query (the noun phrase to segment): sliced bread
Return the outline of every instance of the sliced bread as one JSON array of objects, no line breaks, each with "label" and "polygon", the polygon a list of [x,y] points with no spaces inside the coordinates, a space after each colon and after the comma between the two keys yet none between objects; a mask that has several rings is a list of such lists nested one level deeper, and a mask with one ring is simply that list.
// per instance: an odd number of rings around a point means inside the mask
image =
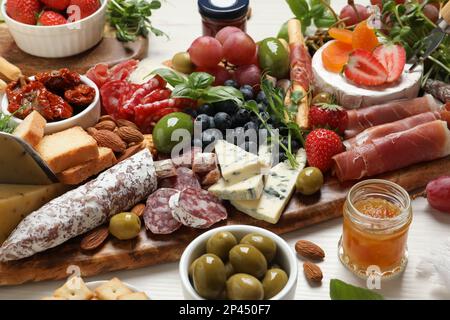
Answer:
[{"label": "sliced bread", "polygon": [[34,147],[40,142],[44,135],[44,130],[47,122],[45,118],[37,111],[33,111],[17,126],[13,133],[13,135],[17,136],[25,141],[33,147]]},{"label": "sliced bread", "polygon": [[99,157],[99,152],[97,142],[81,127],[77,126],[51,135],[45,136],[36,147],[36,150],[47,163],[54,173],[59,173],[63,171]]}]

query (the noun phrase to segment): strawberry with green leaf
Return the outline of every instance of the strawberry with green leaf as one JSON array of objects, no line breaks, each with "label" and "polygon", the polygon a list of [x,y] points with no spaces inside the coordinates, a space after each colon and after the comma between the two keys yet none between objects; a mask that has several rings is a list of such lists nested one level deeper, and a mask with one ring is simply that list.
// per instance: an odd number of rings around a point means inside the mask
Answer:
[{"label": "strawberry with green leaf", "polygon": [[335,130],[340,134],[343,134],[346,129],[348,125],[348,116],[346,110],[339,106],[334,104],[320,103],[312,106],[309,112],[309,123],[312,128],[325,128]]}]

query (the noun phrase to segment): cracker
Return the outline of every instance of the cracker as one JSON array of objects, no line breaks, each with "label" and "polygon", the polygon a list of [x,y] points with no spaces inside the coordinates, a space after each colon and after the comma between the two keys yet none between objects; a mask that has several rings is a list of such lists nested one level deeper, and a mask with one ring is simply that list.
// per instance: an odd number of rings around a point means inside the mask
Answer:
[{"label": "cracker", "polygon": [[68,300],[62,297],[48,296],[49,297],[44,297],[40,300]]},{"label": "cracker", "polygon": [[114,278],[95,289],[95,294],[98,299],[103,300],[117,300],[119,296],[120,296],[132,293],[132,291],[117,278]]},{"label": "cracker", "polygon": [[126,294],[122,295],[118,297],[118,300],[149,300],[149,297],[143,292],[132,292],[134,293]]},{"label": "cracker", "polygon": [[71,277],[64,285],[56,290],[53,295],[56,297],[64,298],[70,300],[90,300],[94,296],[92,291],[86,286],[83,280],[79,277]]}]

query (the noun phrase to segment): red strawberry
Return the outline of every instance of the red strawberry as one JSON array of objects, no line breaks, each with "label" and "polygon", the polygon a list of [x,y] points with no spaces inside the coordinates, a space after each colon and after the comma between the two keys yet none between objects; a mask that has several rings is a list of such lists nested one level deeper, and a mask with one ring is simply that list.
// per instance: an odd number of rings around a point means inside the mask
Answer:
[{"label": "red strawberry", "polygon": [[52,26],[65,24],[68,22],[67,21],[64,16],[56,12],[47,10],[48,11],[43,11],[41,15],[39,16],[38,23],[39,25],[48,26]]},{"label": "red strawberry", "polygon": [[400,78],[405,66],[406,62],[406,52],[403,46],[396,44],[385,44],[378,47],[374,50],[373,54],[384,67],[387,70],[388,74],[387,82],[394,82]]},{"label": "red strawberry", "polygon": [[349,59],[344,69],[344,73],[347,79],[348,79],[359,85],[374,86],[380,85],[386,83],[388,76],[388,74],[385,68],[374,56],[371,52],[361,49],[356,49],[350,54]]},{"label": "red strawberry", "polygon": [[309,123],[312,128],[324,128],[337,129],[338,133],[342,134],[347,127],[348,123],[348,116],[346,111],[341,107],[337,105],[331,104],[322,103],[322,104],[312,106],[309,112]]},{"label": "red strawberry", "polygon": [[[80,9],[80,19],[82,19],[91,15],[95,12],[100,8],[100,4],[99,0],[71,0],[70,2],[70,6],[78,6]],[[78,19],[73,19],[76,20]]]},{"label": "red strawberry", "polygon": [[70,3],[70,0],[40,0],[46,7],[52,9],[61,11],[66,10]]},{"label": "red strawberry", "polygon": [[37,17],[40,10],[40,4],[38,0],[7,0],[6,5],[6,11],[9,17],[19,22],[26,24],[35,25],[37,21]]},{"label": "red strawberry", "polygon": [[323,172],[328,171],[331,167],[333,162],[332,157],[344,151],[343,145],[341,140],[339,136],[333,131],[326,129],[315,129],[309,133],[306,139],[305,146],[308,161],[309,165],[315,167],[319,168]]}]

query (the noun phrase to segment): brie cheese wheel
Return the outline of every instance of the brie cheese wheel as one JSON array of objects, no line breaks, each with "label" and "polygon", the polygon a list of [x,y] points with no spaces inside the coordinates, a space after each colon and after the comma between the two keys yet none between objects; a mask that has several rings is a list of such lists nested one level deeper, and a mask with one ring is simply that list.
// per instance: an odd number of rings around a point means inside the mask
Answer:
[{"label": "brie cheese wheel", "polygon": [[338,104],[348,109],[353,109],[380,104],[394,100],[405,98],[411,99],[417,97],[420,89],[420,81],[423,71],[423,66],[419,65],[413,72],[409,73],[410,64],[406,64],[401,78],[396,83],[373,87],[369,87],[359,86],[346,79],[342,74],[330,72],[325,69],[322,62],[322,52],[328,44],[324,44],[314,55],[312,61],[312,66],[315,79],[315,91],[327,92],[333,94],[336,98]]}]

